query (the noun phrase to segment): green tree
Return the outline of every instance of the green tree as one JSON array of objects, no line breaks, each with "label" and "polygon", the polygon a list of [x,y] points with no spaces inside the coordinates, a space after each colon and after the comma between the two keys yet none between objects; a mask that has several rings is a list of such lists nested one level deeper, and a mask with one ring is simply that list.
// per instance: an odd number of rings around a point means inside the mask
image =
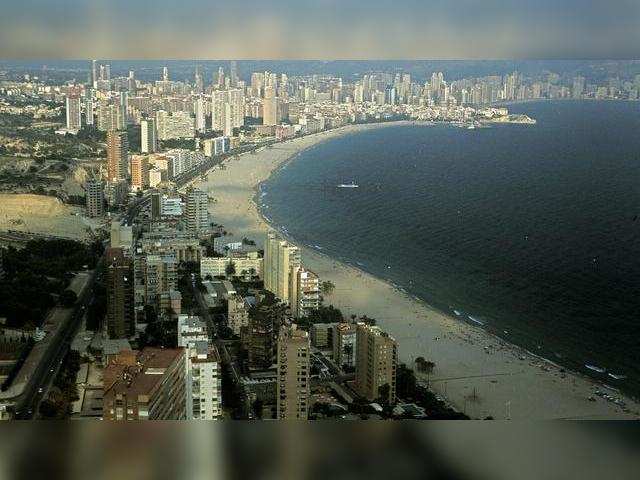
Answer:
[{"label": "green tree", "polygon": [[335,285],[330,281],[323,281],[321,284],[321,293],[324,295],[328,296],[332,294],[335,288]]},{"label": "green tree", "polygon": [[235,275],[236,271],[235,263],[233,262],[229,262],[225,268],[225,272],[227,276],[231,276]]},{"label": "green tree", "polygon": [[431,361],[427,361],[424,357],[420,356],[415,359],[415,361],[416,367],[419,372],[424,373],[431,374],[433,371],[435,367],[435,363]]},{"label": "green tree", "polygon": [[379,400],[382,404],[390,404],[391,389],[390,385],[385,383],[378,388]]},{"label": "green tree", "polygon": [[415,375],[413,371],[403,364],[399,364],[397,370],[396,383],[397,395],[404,399],[412,398],[415,396],[417,383]]}]

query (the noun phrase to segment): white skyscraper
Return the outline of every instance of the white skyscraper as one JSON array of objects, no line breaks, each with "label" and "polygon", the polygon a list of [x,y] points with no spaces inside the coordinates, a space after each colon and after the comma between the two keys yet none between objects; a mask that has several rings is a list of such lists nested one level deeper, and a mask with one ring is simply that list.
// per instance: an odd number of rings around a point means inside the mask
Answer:
[{"label": "white skyscraper", "polygon": [[194,101],[194,105],[196,128],[197,132],[204,133],[206,129],[205,101],[203,96],[199,96],[195,102]]},{"label": "white skyscraper", "polygon": [[209,337],[207,331],[206,324],[197,317],[193,317],[186,315],[180,315],[178,319],[178,346],[186,349],[185,375],[186,387],[186,420],[213,420],[221,416],[221,363],[217,349],[209,344]]},{"label": "white skyscraper", "polygon": [[87,94],[85,101],[85,121],[86,125],[94,125],[94,111],[93,92],[91,89]]},{"label": "white skyscraper", "polygon": [[228,102],[224,104],[224,115],[223,136],[233,136],[233,106]]},{"label": "white skyscraper", "polygon": [[97,89],[97,81],[98,79],[97,74],[98,76],[97,67],[97,60],[93,59],[95,60],[92,60],[91,71],[91,87],[95,89],[96,87]]},{"label": "white skyscraper", "polygon": [[264,254],[264,288],[272,292],[277,298],[286,303],[290,303],[297,289],[295,282],[297,281],[297,272],[301,264],[300,252],[298,248],[284,240],[274,232],[269,232],[265,243]]},{"label": "white skyscraper", "polygon": [[211,111],[212,113],[212,130],[223,131],[225,135],[230,136],[233,128],[237,128],[244,125],[244,94],[242,89],[224,90],[214,91],[212,95]]}]

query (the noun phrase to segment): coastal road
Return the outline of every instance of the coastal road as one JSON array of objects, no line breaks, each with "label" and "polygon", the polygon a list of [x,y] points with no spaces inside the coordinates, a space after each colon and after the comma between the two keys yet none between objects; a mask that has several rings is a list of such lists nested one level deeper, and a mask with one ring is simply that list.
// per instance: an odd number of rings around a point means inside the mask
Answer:
[{"label": "coastal road", "polygon": [[46,395],[68,352],[72,341],[79,327],[85,312],[93,296],[93,287],[95,280],[95,271],[92,271],[78,300],[69,315],[68,309],[58,309],[52,315],[70,316],[61,319],[60,330],[55,332],[52,343],[48,346],[27,385],[19,401],[16,405],[14,418],[18,420],[25,420],[32,419],[37,413],[37,408]]}]

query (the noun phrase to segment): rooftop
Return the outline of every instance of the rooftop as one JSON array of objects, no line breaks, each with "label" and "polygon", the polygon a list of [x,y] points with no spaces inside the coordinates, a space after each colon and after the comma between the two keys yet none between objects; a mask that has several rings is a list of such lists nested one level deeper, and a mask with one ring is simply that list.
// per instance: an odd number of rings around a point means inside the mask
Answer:
[{"label": "rooftop", "polygon": [[139,352],[122,352],[109,363],[104,372],[104,389],[105,395],[111,391],[117,394],[124,394],[128,396],[134,396],[151,394],[154,389],[161,381],[166,370],[184,354],[184,349],[180,348],[174,349],[152,348],[148,347]]}]

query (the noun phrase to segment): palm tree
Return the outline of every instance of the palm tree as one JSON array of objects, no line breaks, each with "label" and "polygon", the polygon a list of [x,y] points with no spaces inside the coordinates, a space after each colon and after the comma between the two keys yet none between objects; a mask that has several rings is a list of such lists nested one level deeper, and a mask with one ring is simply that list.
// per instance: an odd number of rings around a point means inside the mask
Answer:
[{"label": "palm tree", "polygon": [[235,275],[236,271],[235,265],[234,262],[229,262],[225,268],[225,272],[227,276],[231,276]]}]

